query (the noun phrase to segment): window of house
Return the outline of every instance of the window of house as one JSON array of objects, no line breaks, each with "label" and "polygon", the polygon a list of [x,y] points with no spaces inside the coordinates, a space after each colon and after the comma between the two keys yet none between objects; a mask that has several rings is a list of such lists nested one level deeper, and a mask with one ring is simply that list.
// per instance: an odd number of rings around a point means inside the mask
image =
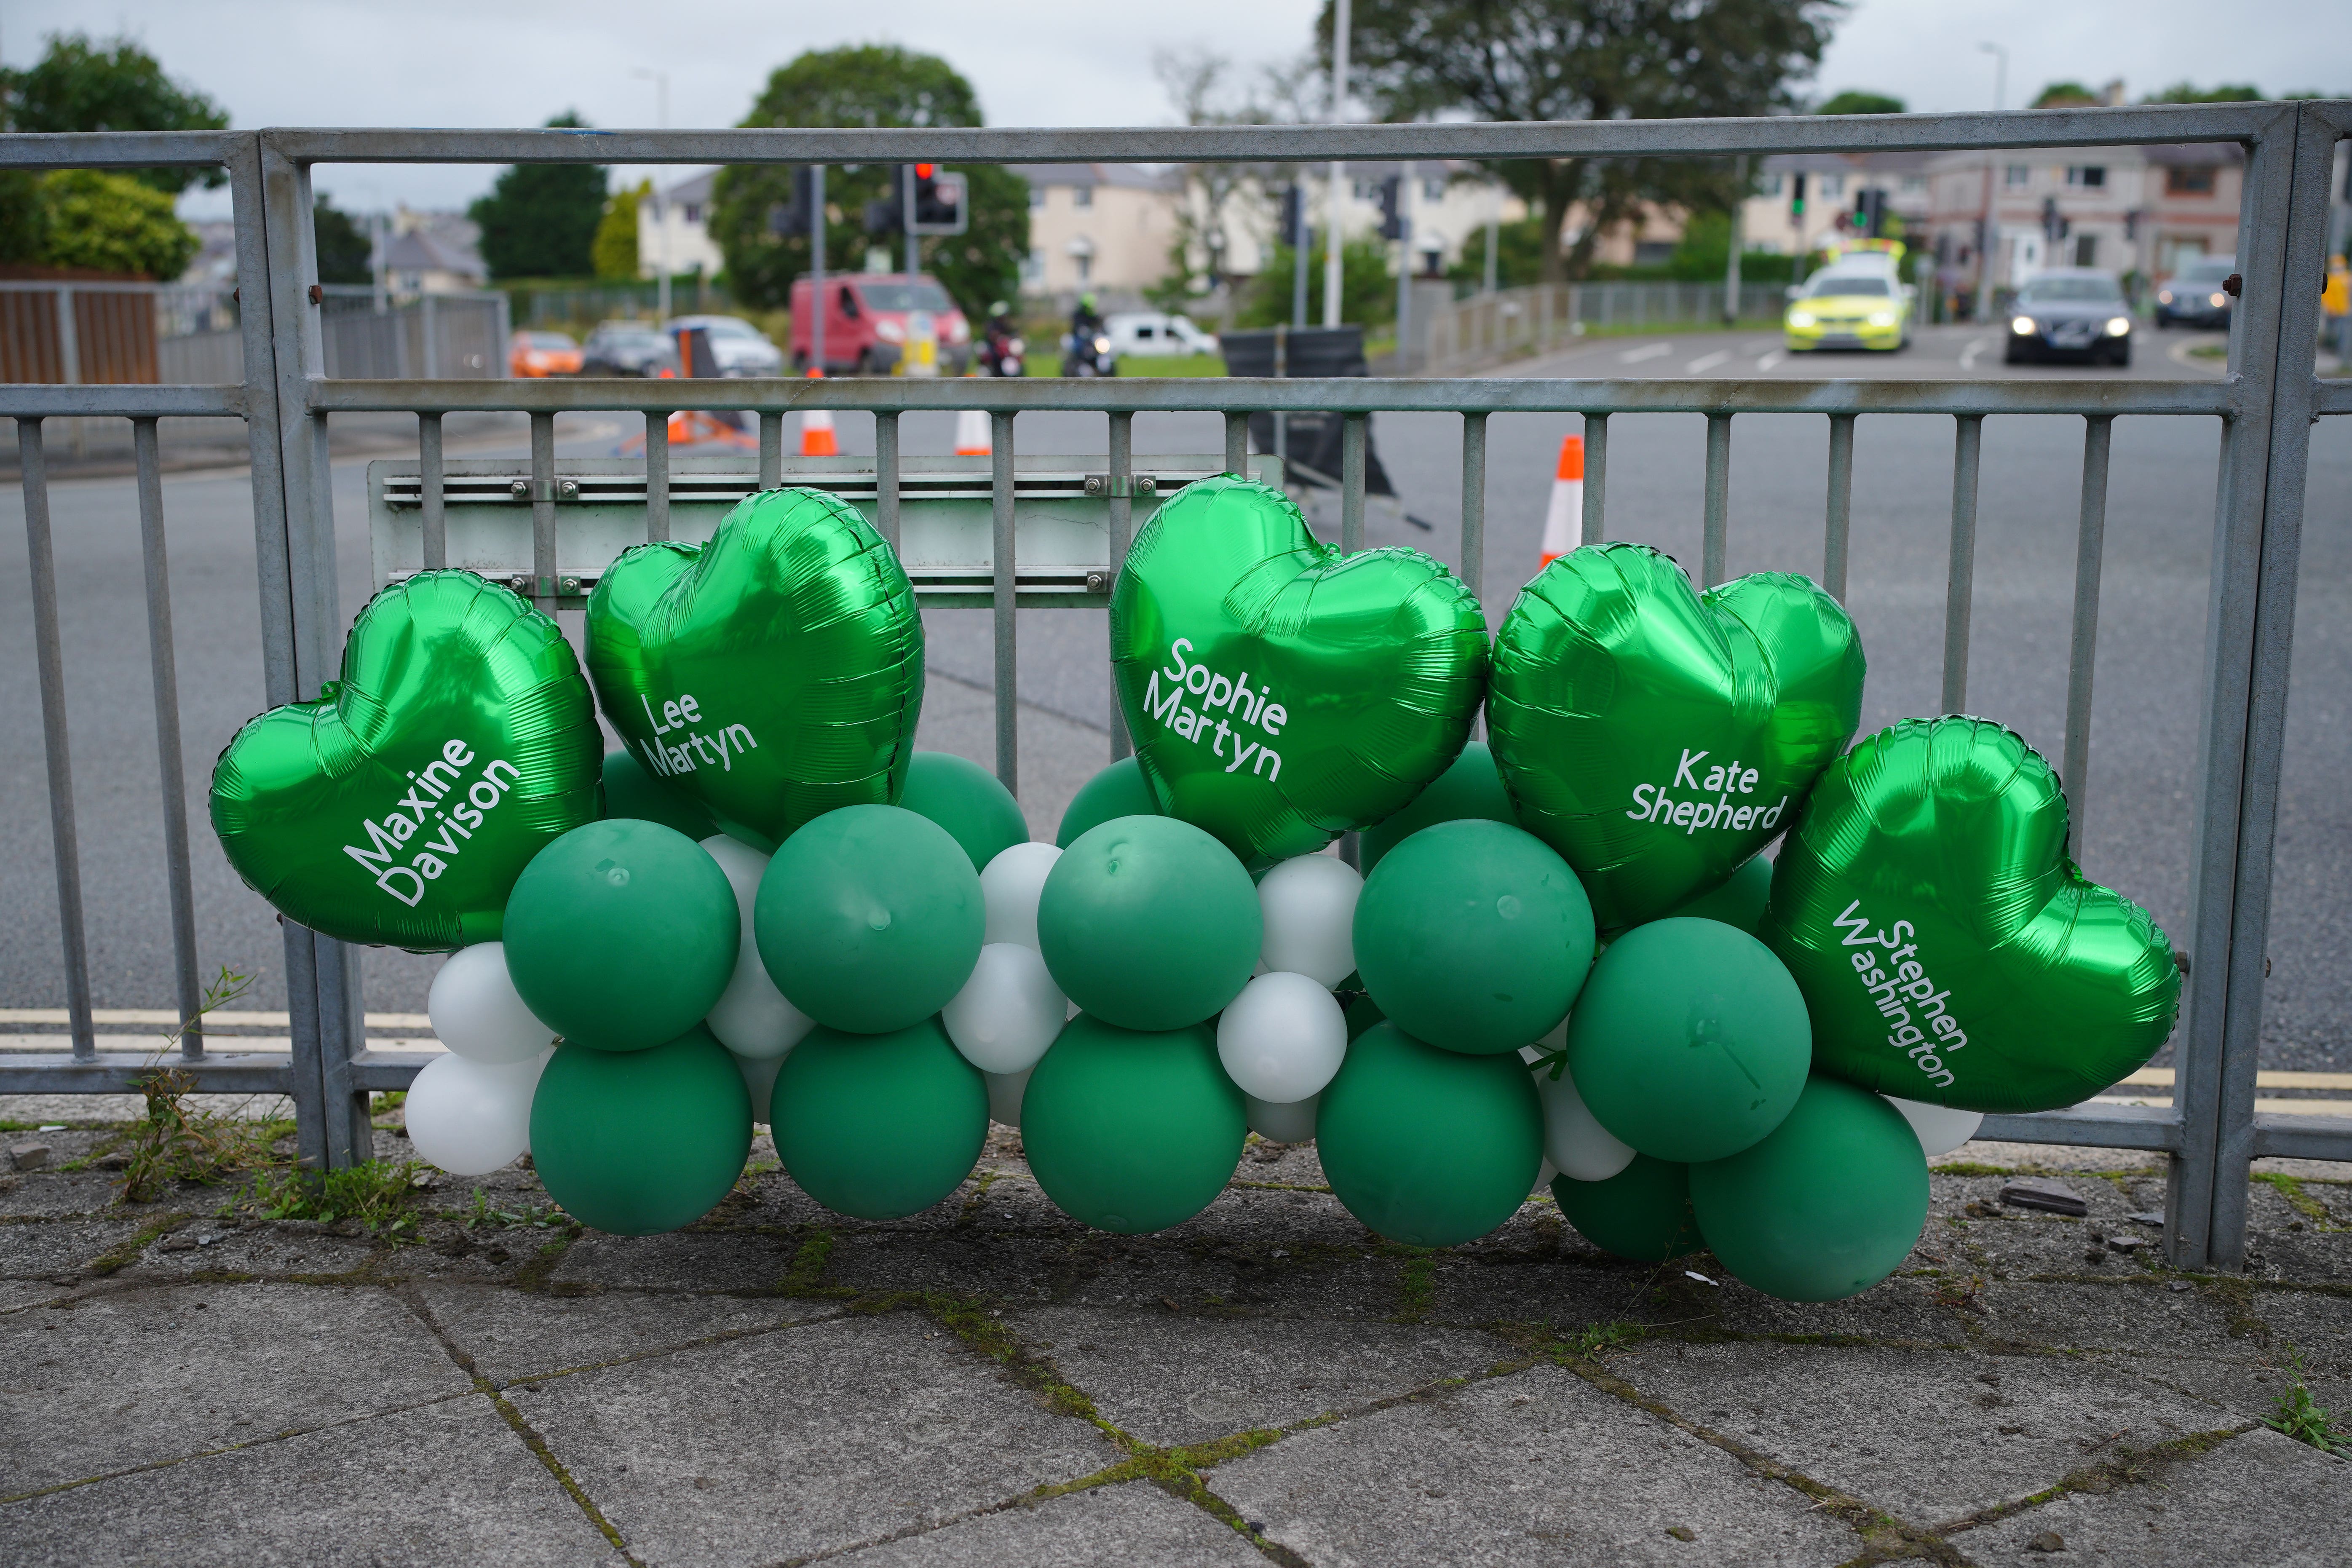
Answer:
[{"label": "window of house", "polygon": [[2171,166],[2167,169],[2166,190],[2168,195],[2210,195],[2215,192],[2217,169],[2211,165],[2191,165],[2188,166]]},{"label": "window of house", "polygon": [[1905,175],[1900,182],[1900,188],[1903,192],[1914,194],[1925,192],[1928,182],[1924,175]]},{"label": "window of house", "polygon": [[1093,187],[1086,185],[1076,185],[1072,187],[1072,204],[1075,208],[1089,208],[1093,204],[1094,192]]},{"label": "window of house", "polygon": [[2074,237],[2074,265],[2082,268],[2090,268],[2097,266],[2098,237],[2093,234],[2084,234]]},{"label": "window of house", "polygon": [[702,222],[702,208],[697,204],[686,204],[681,210],[684,223],[689,226],[698,225]]},{"label": "window of house", "polygon": [[2066,183],[2070,187],[2085,188],[2103,188],[2106,182],[2106,168],[2102,165],[2074,165],[2066,169]]},{"label": "window of house", "polygon": [[1352,182],[1352,193],[1357,201],[1378,201],[1380,195],[1380,183],[1358,178]]},{"label": "window of house", "polygon": [[1074,258],[1077,283],[1084,284],[1090,280],[1092,258],[1090,255],[1080,255]]},{"label": "window of house", "polygon": [[2031,173],[2029,165],[2011,163],[2004,167],[2003,186],[2013,189],[2025,187],[2030,184]]},{"label": "window of house", "polygon": [[1042,210],[1046,203],[1047,189],[1041,185],[1031,185],[1028,190],[1027,205],[1032,211]]},{"label": "window of house", "polygon": [[1042,284],[1045,272],[1047,261],[1046,253],[1041,248],[1031,248],[1021,268],[1024,284],[1034,289]]},{"label": "window of house", "polygon": [[1845,193],[1846,178],[1843,174],[1828,174],[1822,176],[1819,182],[1819,195],[1825,199],[1842,198]]},{"label": "window of house", "polygon": [[1432,202],[1442,202],[1445,197],[1447,191],[1447,182],[1442,179],[1426,179],[1422,182],[1421,193],[1423,199]]},{"label": "window of house", "polygon": [[1765,196],[1777,197],[1782,195],[1784,187],[1784,176],[1778,173],[1768,173],[1759,177],[1758,187],[1758,194]]}]

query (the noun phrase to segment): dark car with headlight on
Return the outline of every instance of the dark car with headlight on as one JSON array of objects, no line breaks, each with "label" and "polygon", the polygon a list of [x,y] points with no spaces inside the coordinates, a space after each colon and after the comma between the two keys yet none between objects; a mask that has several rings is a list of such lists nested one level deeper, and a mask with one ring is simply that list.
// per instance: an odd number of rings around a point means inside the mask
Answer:
[{"label": "dark car with headlight on", "polygon": [[2111,272],[2084,268],[2055,268],[2041,272],[2020,289],[2011,309],[2005,359],[2008,363],[2062,357],[2127,366],[2130,362],[2132,315],[2116,277]]},{"label": "dark car with headlight on", "polygon": [[2154,320],[2159,329],[2178,324],[2200,328],[2226,330],[2230,323],[2231,300],[2222,285],[2238,269],[2233,256],[2197,258],[2188,261],[2156,291]]}]

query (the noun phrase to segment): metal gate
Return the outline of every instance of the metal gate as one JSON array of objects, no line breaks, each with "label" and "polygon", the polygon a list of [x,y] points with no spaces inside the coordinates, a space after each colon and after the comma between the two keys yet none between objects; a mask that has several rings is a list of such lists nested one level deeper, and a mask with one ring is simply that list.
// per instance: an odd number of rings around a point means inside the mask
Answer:
[{"label": "metal gate", "polygon": [[[1017,788],[1015,606],[1100,607],[1133,530],[1133,416],[1151,410],[1223,414],[1226,469],[1243,471],[1252,412],[1331,412],[1344,418],[1341,544],[1362,543],[1365,415],[1391,410],[1454,414],[1463,422],[1461,558],[1469,587],[1481,589],[1486,420],[1500,411],[1581,414],[1588,445],[1584,539],[1605,538],[1607,434],[1612,414],[1681,411],[1707,416],[1702,582],[1724,577],[1731,422],[1743,412],[1822,415],[1830,434],[1822,581],[1844,595],[1855,420],[1862,415],[1950,418],[1956,437],[1941,689],[1946,711],[1965,708],[1982,421],[2007,413],[2081,416],[2084,440],[2063,775],[2078,801],[2086,770],[2110,435],[2116,416],[2205,416],[2221,424],[2221,469],[2205,644],[2189,982],[2179,1029],[2174,1107],[2096,1106],[1986,1120],[1986,1138],[2163,1152],[2169,1161],[2166,1247],[2177,1265],[2235,1264],[2243,1258],[2249,1162],[2264,1154],[2352,1161],[2352,1132],[2339,1121],[2256,1114],[2253,1107],[2281,761],[2310,427],[2319,416],[2352,414],[2352,385],[2314,377],[2330,170],[2352,103],[2315,101],[1896,117],[1129,130],[748,130],[701,132],[288,131],[0,136],[0,167],[225,167],[233,192],[246,378],[241,385],[0,386],[0,414],[17,419],[72,1051],[0,1066],[0,1093],[123,1091],[137,1071],[98,1059],[85,952],[42,430],[49,416],[121,416],[133,424],[179,995],[184,1017],[200,1004],[154,422],[166,416],[243,418],[251,451],[267,700],[310,699],[336,668],[341,634],[324,424],[334,414],[405,411],[419,419],[417,501],[423,561],[446,561],[450,470],[442,459],[441,418],[451,412],[504,409],[531,416],[530,593],[547,610],[563,597],[552,417],[561,411],[645,414],[644,536],[668,537],[672,485],[665,416],[679,410],[755,409],[762,485],[782,476],[782,416],[814,407],[876,415],[875,514],[895,548],[913,465],[900,462],[898,421],[906,411],[986,408],[992,420],[991,556],[974,592],[993,607],[998,773]],[[315,163],[863,163],[894,162],[1319,162],[1566,156],[1705,156],[1910,149],[2092,147],[2235,142],[2248,152],[2238,249],[2243,282],[2226,378],[2218,382],[1415,380],[488,382],[326,379],[309,172]],[[304,1156],[330,1167],[367,1157],[366,1091],[404,1087],[425,1058],[364,1048],[355,951],[286,922],[291,1057],[222,1054],[190,1030],[179,1063],[205,1089],[288,1093],[297,1105]],[[1107,416],[1108,553],[1099,579],[1026,592],[1015,563],[1015,415],[1045,408]],[[1114,709],[1112,755],[1128,748]]]}]

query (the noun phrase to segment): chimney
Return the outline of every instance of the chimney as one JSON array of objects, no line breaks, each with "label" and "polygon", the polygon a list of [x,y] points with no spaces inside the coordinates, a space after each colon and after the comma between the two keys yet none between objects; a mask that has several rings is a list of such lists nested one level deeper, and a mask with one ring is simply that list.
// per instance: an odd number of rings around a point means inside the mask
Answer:
[{"label": "chimney", "polygon": [[2122,79],[2116,79],[2105,84],[2100,92],[2100,101],[2104,106],[2118,107],[2126,104],[2126,84]]}]

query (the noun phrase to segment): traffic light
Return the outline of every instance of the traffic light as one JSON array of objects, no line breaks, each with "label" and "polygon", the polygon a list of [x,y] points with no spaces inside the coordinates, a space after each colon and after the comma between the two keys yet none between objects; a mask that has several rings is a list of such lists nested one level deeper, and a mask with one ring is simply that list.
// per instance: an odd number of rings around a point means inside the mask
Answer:
[{"label": "traffic light", "polygon": [[945,171],[936,164],[921,163],[912,165],[912,220],[908,226],[909,233],[946,235],[964,233],[967,226],[967,184],[964,175]]},{"label": "traffic light", "polygon": [[905,216],[903,194],[905,189],[905,165],[886,164],[877,166],[884,178],[883,196],[866,205],[863,216],[864,226],[867,233],[877,235],[899,232],[905,226]]},{"label": "traffic light", "polygon": [[1858,190],[1851,226],[1857,236],[1879,237],[1885,222],[1886,194],[1884,189],[1872,187]]},{"label": "traffic light", "polygon": [[811,235],[816,208],[814,169],[808,165],[796,165],[792,172],[792,195],[789,203],[771,206],[768,215],[768,229],[778,237],[803,237]]},{"label": "traffic light", "polygon": [[1792,175],[1790,212],[1792,220],[1802,220],[1806,211],[1807,174],[1799,171]]},{"label": "traffic light", "polygon": [[1406,238],[1406,223],[1402,209],[1403,193],[1403,180],[1402,174],[1392,174],[1381,182],[1379,193],[1379,203],[1382,216],[1379,233],[1381,238],[1389,240]]},{"label": "traffic light", "polygon": [[2042,226],[2046,240],[2053,245],[2066,237],[2071,228],[2071,221],[2059,213],[2054,196],[2045,196],[2042,216]]},{"label": "traffic light", "polygon": [[1279,236],[1281,244],[1296,247],[1300,243],[1305,215],[1305,191],[1300,184],[1294,182],[1285,189],[1282,199]]}]

